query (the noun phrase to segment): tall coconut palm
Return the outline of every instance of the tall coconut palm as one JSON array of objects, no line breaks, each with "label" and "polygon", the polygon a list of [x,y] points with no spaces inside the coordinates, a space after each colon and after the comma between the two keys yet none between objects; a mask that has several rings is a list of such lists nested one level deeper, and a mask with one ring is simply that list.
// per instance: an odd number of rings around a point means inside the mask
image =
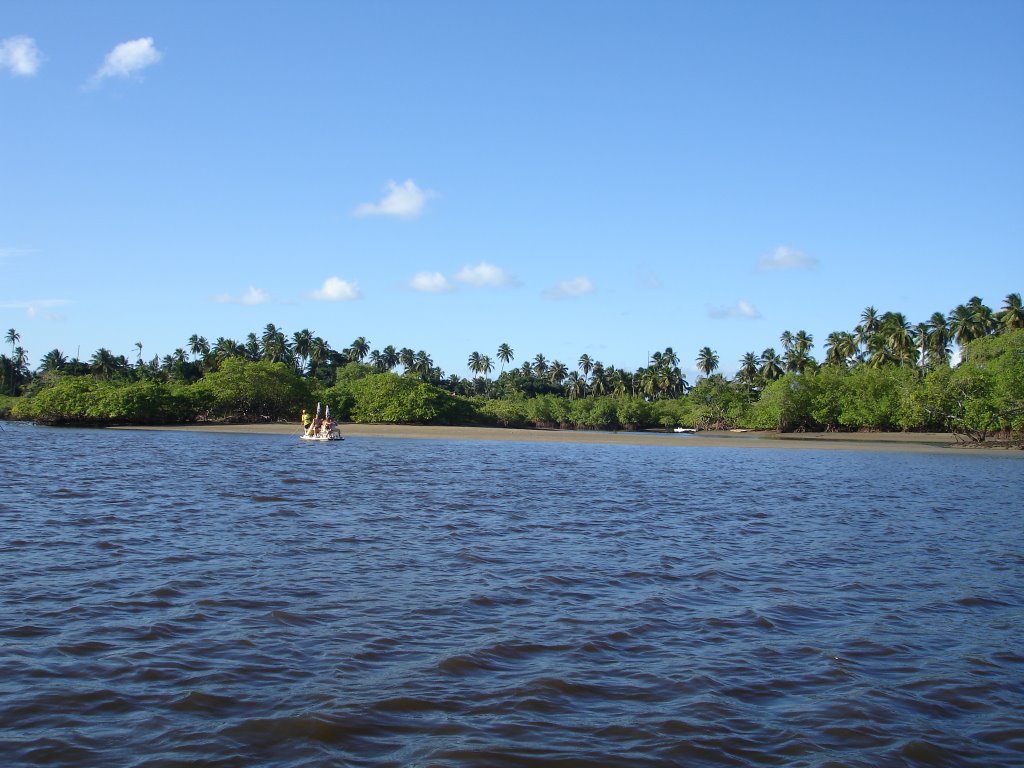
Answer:
[{"label": "tall coconut palm", "polygon": [[489,375],[493,370],[493,363],[491,358],[486,355],[482,355],[480,362],[480,369],[481,373],[485,376]]},{"label": "tall coconut palm", "polygon": [[514,359],[514,350],[506,343],[502,343],[497,350],[497,358],[501,361],[502,365],[501,373],[503,372],[504,366],[509,363]]},{"label": "tall coconut palm", "polygon": [[878,329],[879,319],[876,309],[872,306],[868,306],[860,315],[860,322],[855,329],[858,343],[862,348],[867,349],[871,338]]},{"label": "tall coconut palm", "polygon": [[358,362],[362,362],[366,357],[370,350],[370,344],[364,337],[360,336],[354,340],[346,352],[349,359]]},{"label": "tall coconut palm", "polygon": [[13,374],[13,361],[15,354],[15,345],[20,341],[21,337],[15,328],[10,328],[5,335],[5,341],[11,345],[12,354],[11,361],[12,370],[11,381],[11,394],[14,395],[15,389],[15,377]]},{"label": "tall coconut palm", "polygon": [[200,372],[202,373],[205,361],[210,352],[210,346],[206,338],[197,334],[193,334],[190,338],[188,344],[189,349],[195,359]]},{"label": "tall coconut palm", "polygon": [[577,371],[570,371],[567,375],[563,386],[569,400],[575,400],[586,396],[586,379],[580,375]]},{"label": "tall coconut palm", "polygon": [[595,361],[592,368],[590,380],[590,386],[591,390],[595,396],[607,394],[610,388],[606,369],[601,362]]},{"label": "tall coconut palm", "polygon": [[718,368],[719,360],[717,353],[710,348],[706,346],[699,351],[696,361],[697,368],[707,376],[709,376]]},{"label": "tall coconut palm", "polygon": [[100,348],[95,352],[90,360],[90,367],[93,373],[102,378],[108,378],[118,371],[118,358],[108,348]]},{"label": "tall coconut palm", "polygon": [[789,330],[785,330],[780,337],[780,341],[783,347],[784,353],[793,349],[794,345],[794,336]]},{"label": "tall coconut palm", "polygon": [[481,356],[479,352],[475,351],[469,355],[467,362],[467,366],[472,373],[479,375],[481,371]]},{"label": "tall coconut palm", "polygon": [[784,373],[780,358],[774,348],[767,348],[760,354],[761,364],[759,374],[762,380],[766,382],[773,381],[781,377]]},{"label": "tall coconut palm", "polygon": [[667,347],[662,354],[662,358],[663,364],[671,368],[679,365],[679,357],[674,351],[672,347]]},{"label": "tall coconut palm", "polygon": [[309,354],[309,375],[314,376],[319,368],[330,359],[331,351],[329,344],[320,336],[316,336],[310,341]]},{"label": "tall coconut palm", "polygon": [[948,365],[950,358],[950,344],[952,340],[949,331],[948,325],[945,316],[940,312],[934,312],[928,320],[928,330],[926,339],[926,364],[933,367]]},{"label": "tall coconut palm", "polygon": [[262,355],[262,350],[259,338],[254,333],[250,332],[247,336],[244,346],[245,356],[248,361],[253,362],[260,360]]},{"label": "tall coconut palm", "polygon": [[413,350],[407,347],[400,349],[398,354],[400,363],[401,363],[406,373],[409,373],[413,371],[415,367],[415,354]]},{"label": "tall coconut palm", "polygon": [[564,363],[556,359],[552,361],[548,370],[548,380],[554,385],[560,387],[564,381],[568,374],[568,368]]},{"label": "tall coconut palm", "polygon": [[40,367],[40,372],[60,372],[67,364],[67,358],[60,350],[56,348],[45,354],[42,359]]},{"label": "tall coconut palm", "polygon": [[593,362],[589,356],[590,355],[583,353],[579,359],[578,363],[578,367],[585,379],[589,377],[593,369]]},{"label": "tall coconut palm", "polygon": [[847,367],[855,358],[858,351],[857,339],[853,334],[847,331],[835,331],[830,333],[825,345],[826,353],[825,363],[830,365]]},{"label": "tall coconut palm", "polygon": [[387,345],[382,351],[382,363],[385,369],[389,371],[395,368],[400,362],[398,353],[393,345]]},{"label": "tall coconut palm", "polygon": [[298,368],[300,374],[305,373],[310,353],[310,345],[315,334],[308,329],[303,329],[294,333],[292,339],[292,347],[295,355],[299,363]]},{"label": "tall coconut palm", "polygon": [[793,338],[793,346],[796,351],[803,353],[809,353],[813,346],[813,336],[804,330],[800,330]]},{"label": "tall coconut palm", "polygon": [[888,356],[899,365],[915,364],[917,351],[911,324],[903,314],[898,312],[886,312],[880,320],[878,333],[883,337],[885,345],[888,349]]},{"label": "tall coconut palm", "polygon": [[425,351],[421,350],[415,353],[413,364],[413,369],[424,379],[428,378],[433,367],[433,361]]},{"label": "tall coconut palm", "polygon": [[542,353],[539,353],[535,356],[532,368],[535,375],[539,378],[544,378],[548,370],[549,365],[545,357]]},{"label": "tall coconut palm", "polygon": [[748,386],[752,386],[756,381],[760,360],[754,352],[746,352],[741,359],[736,379]]},{"label": "tall coconut palm", "polygon": [[141,368],[143,364],[143,341],[137,341],[134,345],[137,355],[137,367]]},{"label": "tall coconut palm", "polygon": [[1011,293],[1006,296],[1003,307],[996,316],[997,321],[1001,331],[1005,332],[1013,330],[1024,329],[1024,307],[1020,293]]}]

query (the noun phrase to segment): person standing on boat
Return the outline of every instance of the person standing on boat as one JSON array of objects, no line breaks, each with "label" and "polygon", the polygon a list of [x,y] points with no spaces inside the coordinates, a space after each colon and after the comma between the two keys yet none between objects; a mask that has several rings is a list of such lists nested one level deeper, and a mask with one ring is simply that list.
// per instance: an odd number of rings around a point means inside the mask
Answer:
[{"label": "person standing on boat", "polygon": [[301,415],[301,421],[304,432],[309,433],[309,428],[312,420],[310,415],[302,408]]}]

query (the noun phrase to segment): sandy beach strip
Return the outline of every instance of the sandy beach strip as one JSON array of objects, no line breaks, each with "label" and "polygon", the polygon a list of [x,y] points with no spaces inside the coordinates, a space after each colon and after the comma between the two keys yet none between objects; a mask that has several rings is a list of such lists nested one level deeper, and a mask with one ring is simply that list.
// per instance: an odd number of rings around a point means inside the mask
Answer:
[{"label": "sandy beach strip", "polygon": [[[704,432],[696,434],[682,434],[659,432],[606,432],[602,431],[374,424],[340,424],[342,434],[348,439],[376,438],[505,441],[545,443],[575,443],[641,445],[682,448],[715,447],[758,449],[800,449],[858,451],[938,453],[955,449],[958,443],[952,435],[940,433],[786,433],[750,431],[746,432]],[[274,423],[270,424],[199,424],[163,427],[122,427],[129,429],[150,429],[261,434],[290,435],[298,438],[301,431],[298,423]]]}]

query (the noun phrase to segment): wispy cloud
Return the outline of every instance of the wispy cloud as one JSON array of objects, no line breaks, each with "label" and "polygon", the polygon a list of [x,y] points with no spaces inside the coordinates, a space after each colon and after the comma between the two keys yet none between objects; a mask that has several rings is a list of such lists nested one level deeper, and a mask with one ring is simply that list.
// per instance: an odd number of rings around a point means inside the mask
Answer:
[{"label": "wispy cloud", "polygon": [[715,319],[741,318],[750,319],[759,319],[761,315],[757,308],[746,300],[740,299],[734,305],[723,307],[713,307],[708,309],[708,317]]},{"label": "wispy cloud", "polygon": [[467,265],[455,275],[454,279],[468,284],[474,287],[496,287],[514,284],[516,279],[502,268],[481,260],[479,264],[471,266]]},{"label": "wispy cloud", "polygon": [[162,53],[155,47],[153,38],[146,37],[118,44],[107,54],[102,65],[92,77],[88,84],[95,87],[103,80],[109,78],[127,78],[158,62],[162,57]]},{"label": "wispy cloud", "polygon": [[33,252],[29,249],[8,247],[0,247],[0,261],[8,259],[12,259],[28,255],[29,255]]},{"label": "wispy cloud", "polygon": [[818,260],[814,257],[788,246],[778,246],[771,253],[764,256],[758,261],[758,271],[797,270],[811,270],[817,268]]},{"label": "wispy cloud", "polygon": [[65,306],[74,303],[66,299],[49,298],[47,299],[41,299],[21,301],[0,302],[0,309],[6,309],[23,310],[28,318],[33,318],[42,317],[45,319],[60,319],[60,316],[52,313],[48,313],[40,314],[45,310],[61,306]]},{"label": "wispy cloud", "polygon": [[452,286],[448,279],[440,272],[418,272],[409,282],[409,286],[414,290],[427,293],[437,293],[450,291]]},{"label": "wispy cloud", "polygon": [[33,38],[22,36],[14,36],[0,41],[0,68],[9,70],[12,75],[27,77],[35,75],[45,58],[37,47]]},{"label": "wispy cloud", "polygon": [[428,200],[438,195],[431,190],[424,190],[419,188],[411,178],[400,184],[393,181],[387,182],[385,195],[378,203],[363,203],[356,207],[353,214],[358,217],[383,216],[392,216],[402,218],[415,218],[421,214]]},{"label": "wispy cloud", "polygon": [[361,297],[361,293],[356,284],[339,278],[335,276],[326,279],[321,287],[311,292],[310,297],[317,300],[328,301],[347,301],[357,299]]},{"label": "wispy cloud", "polygon": [[262,289],[250,285],[247,291],[240,296],[234,296],[223,294],[214,297],[214,301],[218,303],[247,305],[252,306],[266,303],[270,301],[270,296]]},{"label": "wispy cloud", "polygon": [[554,287],[544,292],[545,298],[559,299],[576,297],[594,292],[594,286],[591,280],[583,275],[572,279],[561,281]]}]

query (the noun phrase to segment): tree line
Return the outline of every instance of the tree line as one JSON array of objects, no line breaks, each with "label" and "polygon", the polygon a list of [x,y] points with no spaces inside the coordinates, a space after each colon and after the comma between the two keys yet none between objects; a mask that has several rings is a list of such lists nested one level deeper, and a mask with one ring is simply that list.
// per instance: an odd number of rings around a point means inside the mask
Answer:
[{"label": "tree line", "polygon": [[[780,346],[743,354],[732,380],[718,373],[720,357],[707,345],[696,353],[697,382],[689,383],[671,346],[650,356],[648,365],[633,371],[607,366],[583,353],[573,367],[539,353],[515,367],[515,351],[506,343],[499,345],[494,357],[474,351],[466,359],[471,378],[445,374],[425,352],[390,346],[374,350],[364,336],[339,351],[309,329],[289,335],[272,324],[240,342],[220,336],[212,343],[196,333],[172,354],[147,360],[138,341],[134,363],[101,347],[88,361],[70,360],[56,348],[44,355],[37,370],[30,371],[18,331],[10,329],[5,337],[12,355],[3,354],[0,413],[54,423],[173,423],[202,419],[252,420],[294,418],[299,409],[314,401],[329,402],[337,415],[355,420],[430,423],[484,423],[585,428],[642,429],[656,427],[810,429],[949,429],[981,441],[996,432],[1020,433],[1020,391],[1024,378],[1019,363],[1024,314],[1020,294],[1013,292],[995,312],[978,297],[914,325],[901,313],[865,308],[853,330],[832,332],[826,339],[821,363],[813,357],[814,338],[804,331],[781,333]],[[955,345],[961,360],[953,367]]]}]

